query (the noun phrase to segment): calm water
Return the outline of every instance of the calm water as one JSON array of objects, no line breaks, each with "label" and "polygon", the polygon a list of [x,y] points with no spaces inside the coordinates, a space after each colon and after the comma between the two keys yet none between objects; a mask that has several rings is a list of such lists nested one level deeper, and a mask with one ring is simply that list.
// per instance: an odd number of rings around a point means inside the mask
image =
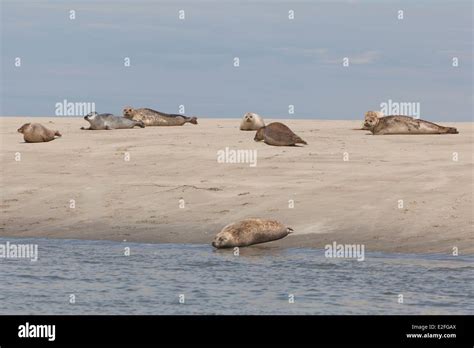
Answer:
[{"label": "calm water", "polygon": [[[364,261],[341,259],[325,259],[323,250],[258,246],[241,250],[240,256],[234,256],[231,250],[217,251],[208,245],[147,244],[118,242],[42,239],[0,239],[0,243],[38,243],[39,257],[37,263],[24,259],[0,259],[0,314],[469,314],[474,312],[474,256],[416,255],[366,253]],[[76,294],[76,304],[69,304],[69,294]],[[131,256],[124,256],[124,247],[130,247]],[[295,303],[289,304],[288,294],[294,294]],[[179,304],[180,293],[185,295],[185,304]],[[400,292],[404,297],[403,305],[397,302]]]}]

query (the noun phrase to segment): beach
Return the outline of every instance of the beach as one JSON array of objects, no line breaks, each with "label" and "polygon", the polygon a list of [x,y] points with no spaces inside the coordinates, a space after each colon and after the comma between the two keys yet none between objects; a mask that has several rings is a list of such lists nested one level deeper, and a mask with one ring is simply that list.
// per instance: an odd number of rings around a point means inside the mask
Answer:
[{"label": "beach", "polygon": [[[309,144],[297,147],[275,147],[253,141],[255,132],[239,131],[239,119],[198,119],[199,125],[187,124],[181,127],[152,127],[105,131],[84,131],[79,128],[89,124],[80,117],[1,117],[1,214],[0,237],[37,237],[163,243],[210,243],[215,235],[228,223],[251,217],[276,219],[294,229],[294,234],[265,246],[321,248],[330,243],[364,244],[366,251],[413,253],[451,253],[456,246],[461,254],[474,254],[472,186],[473,182],[473,165],[472,146],[473,124],[468,122],[440,122],[440,125],[458,127],[459,135],[406,135],[372,136],[369,131],[353,130],[362,126],[362,121],[281,120]],[[63,137],[47,143],[27,144],[16,130],[26,122],[37,122],[62,133]],[[219,151],[256,150],[256,163],[221,163],[217,160]]]}]

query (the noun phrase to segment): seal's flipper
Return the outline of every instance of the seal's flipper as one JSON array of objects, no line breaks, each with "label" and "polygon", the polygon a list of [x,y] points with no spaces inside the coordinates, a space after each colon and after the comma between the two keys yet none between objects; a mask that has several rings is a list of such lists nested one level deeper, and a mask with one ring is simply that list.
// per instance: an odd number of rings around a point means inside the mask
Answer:
[{"label": "seal's flipper", "polygon": [[452,127],[447,127],[447,133],[450,134],[459,134],[459,133],[456,128]]},{"label": "seal's flipper", "polygon": [[298,144],[303,144],[307,145],[307,142],[300,138],[301,137],[296,137],[295,142],[296,144],[300,143]]}]

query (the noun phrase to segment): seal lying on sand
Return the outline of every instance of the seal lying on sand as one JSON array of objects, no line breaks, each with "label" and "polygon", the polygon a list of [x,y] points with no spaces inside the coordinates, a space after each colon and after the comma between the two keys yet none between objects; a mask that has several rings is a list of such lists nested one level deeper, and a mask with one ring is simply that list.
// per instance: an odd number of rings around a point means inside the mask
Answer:
[{"label": "seal lying on sand", "polygon": [[264,122],[262,118],[262,117],[255,113],[249,112],[244,115],[240,125],[240,130],[246,131],[251,130],[257,130],[265,126]]},{"label": "seal lying on sand", "polygon": [[90,123],[90,128],[81,127],[81,129],[86,130],[102,130],[123,129],[132,128],[136,126],[143,128],[145,127],[144,123],[140,121],[131,120],[127,118],[115,116],[107,113],[103,114],[99,114],[96,112],[92,112],[87,115],[83,118]]},{"label": "seal lying on sand", "polygon": [[26,123],[16,131],[23,134],[24,141],[28,143],[47,142],[54,140],[56,136],[59,137],[63,136],[59,132],[55,130],[51,130],[42,125],[38,123]]},{"label": "seal lying on sand", "polygon": [[188,122],[193,124],[197,124],[197,117],[190,117],[182,115],[174,114],[168,114],[153,110],[148,108],[144,108],[134,109],[130,107],[125,107],[123,110],[123,116],[127,118],[132,120],[141,121],[147,126],[181,126]]},{"label": "seal lying on sand", "polygon": [[369,130],[369,128],[365,125],[365,121],[370,117],[376,116],[378,118],[384,117],[384,116],[383,112],[379,111],[369,111],[365,113],[364,125],[359,129],[362,130]]},{"label": "seal lying on sand", "polygon": [[250,218],[225,226],[215,237],[211,245],[217,248],[221,248],[242,247],[277,240],[285,237],[289,234],[293,232],[293,229],[284,225],[277,221],[253,218]]},{"label": "seal lying on sand", "polygon": [[293,146],[298,143],[303,144],[308,144],[298,136],[291,131],[287,126],[281,123],[277,122],[273,122],[266,126],[259,129],[256,134],[254,138],[255,141],[264,141],[267,145],[282,146]]},{"label": "seal lying on sand", "polygon": [[395,134],[457,134],[458,132],[456,128],[450,127],[445,127],[426,121],[419,119],[415,119],[409,116],[395,115],[379,118],[374,115],[366,116],[365,125],[374,135]]}]

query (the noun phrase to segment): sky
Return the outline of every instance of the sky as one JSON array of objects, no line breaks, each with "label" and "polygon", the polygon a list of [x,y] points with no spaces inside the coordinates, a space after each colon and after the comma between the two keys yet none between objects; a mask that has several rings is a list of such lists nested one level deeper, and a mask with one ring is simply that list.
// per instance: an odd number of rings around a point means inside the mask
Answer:
[{"label": "sky", "polygon": [[[186,115],[215,118],[240,117],[246,112],[255,112],[267,118],[344,119],[361,119],[367,110],[379,110],[382,103],[418,103],[422,119],[437,121],[473,121],[473,5],[472,1],[277,1],[139,1],[55,1],[1,0],[1,91],[0,116],[55,116],[57,102],[95,103],[96,111],[120,115],[124,106],[147,107],[170,113],[179,113],[179,105],[184,105]],[[349,58],[349,66],[342,65],[344,57]],[[179,18],[180,10],[184,10],[185,20]],[[294,10],[294,19],[289,19],[289,10]],[[458,67],[453,66],[453,57],[458,58]],[[21,58],[21,66],[15,66],[16,58]],[[128,56],[131,66],[123,64]],[[71,10],[75,11],[75,19],[70,18]],[[234,66],[236,56],[239,60],[239,67]],[[404,19],[398,19],[402,10]]]}]

